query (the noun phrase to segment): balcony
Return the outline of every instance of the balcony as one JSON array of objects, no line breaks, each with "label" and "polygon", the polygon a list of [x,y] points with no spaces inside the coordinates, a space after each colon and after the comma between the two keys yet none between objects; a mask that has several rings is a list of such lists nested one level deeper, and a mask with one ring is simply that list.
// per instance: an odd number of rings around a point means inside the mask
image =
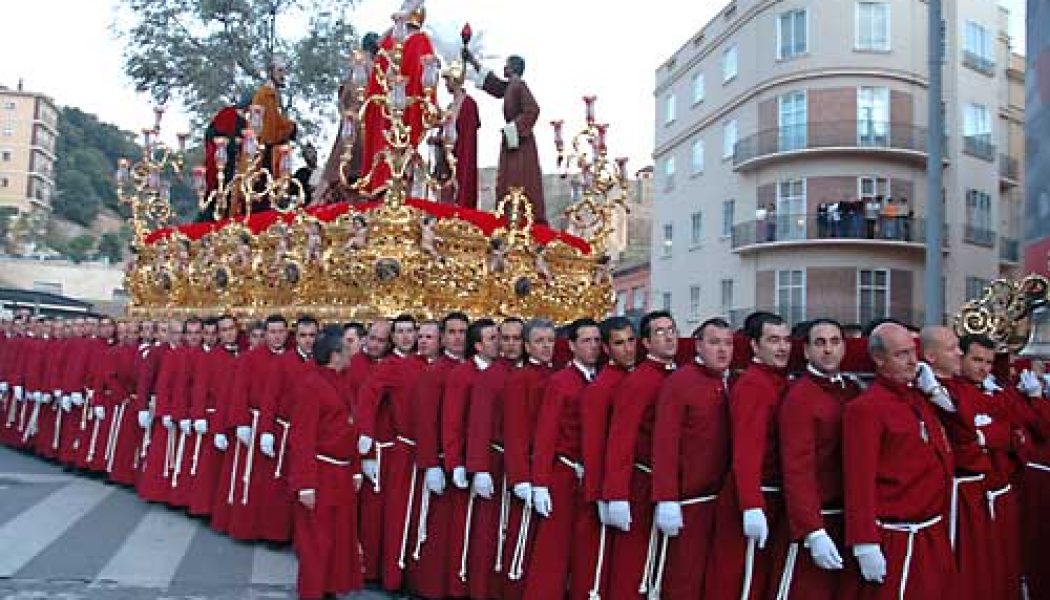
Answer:
[{"label": "balcony", "polygon": [[996,240],[996,234],[993,230],[981,227],[970,225],[964,225],[963,237],[963,241],[975,245],[987,247],[994,247]]},{"label": "balcony", "polygon": [[812,155],[842,153],[869,154],[900,159],[917,164],[926,164],[927,128],[905,123],[861,120],[859,121],[813,122],[761,131],[738,141],[734,148],[733,165],[735,170],[741,171],[753,169],[770,162],[797,157],[801,155]]},{"label": "balcony", "polygon": [[994,76],[995,72],[995,61],[970,51],[963,51],[963,65],[988,76]]},{"label": "balcony", "polygon": [[1019,185],[1020,170],[1019,161],[1016,157],[1011,156],[1007,154],[999,154],[999,180],[1001,189],[1008,189]]},{"label": "balcony", "polygon": [[1020,264],[1020,252],[1019,241],[1015,238],[1011,238],[999,236],[999,259],[1001,263],[1005,263]]},{"label": "balcony", "polygon": [[[890,245],[919,250],[925,249],[925,219],[916,217],[881,217],[877,220],[869,222],[861,216],[857,217],[845,216],[834,222],[826,215],[799,214],[795,215],[778,215],[764,219],[758,219],[737,224],[732,228],[731,247],[734,252],[745,253],[759,251],[772,246],[777,248],[805,245]],[[942,245],[948,247],[948,238],[946,230],[942,236]]]},{"label": "balcony", "polygon": [[980,134],[976,135],[963,136],[963,152],[977,158],[990,162],[994,161],[996,157],[996,147],[991,141],[989,134]]}]

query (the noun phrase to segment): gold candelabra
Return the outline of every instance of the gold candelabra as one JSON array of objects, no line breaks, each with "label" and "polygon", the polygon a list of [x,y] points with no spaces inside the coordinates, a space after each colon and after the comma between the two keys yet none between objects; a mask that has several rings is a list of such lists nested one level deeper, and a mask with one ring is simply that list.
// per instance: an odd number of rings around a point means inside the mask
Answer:
[{"label": "gold candelabra", "polygon": [[[420,57],[420,81],[422,93],[410,94],[410,87],[415,87],[404,73],[405,47],[410,36],[408,14],[393,14],[389,48],[380,48],[374,60],[361,50],[355,51],[351,59],[350,82],[359,105],[344,112],[341,127],[344,149],[340,159],[340,180],[348,188],[369,196],[384,192],[384,210],[395,213],[403,206],[412,185],[418,184],[435,194],[455,180],[455,159],[449,146],[454,137],[454,124],[449,113],[436,103],[436,89],[440,79],[440,60],[431,53]],[[351,183],[351,164],[354,158],[354,143],[359,134],[362,140],[368,139],[368,118],[376,112],[381,116],[384,147],[374,153],[369,164],[361,164],[359,177]],[[426,131],[432,131],[431,144],[440,156],[431,161],[419,151],[418,144]],[[374,190],[373,182],[381,171],[380,164],[388,169],[389,179]],[[449,167],[438,177],[433,167],[440,158]],[[420,118],[418,122],[407,113],[418,107]],[[413,127],[422,127],[415,133]]]},{"label": "gold candelabra", "polygon": [[136,247],[142,248],[148,232],[168,224],[172,214],[170,199],[171,189],[170,176],[181,176],[185,162],[185,149],[188,133],[177,133],[177,148],[172,148],[161,139],[161,124],[165,108],[157,105],[154,109],[155,120],[153,127],[142,129],[143,140],[142,153],[138,161],[132,163],[130,159],[122,157],[118,161],[118,167],[115,174],[117,196],[119,201],[130,206],[132,213],[132,223]]},{"label": "gold candelabra", "polygon": [[596,96],[584,96],[585,112],[585,126],[572,136],[567,152],[564,135],[564,120],[551,121],[557,153],[557,167],[561,177],[570,179],[571,203],[564,213],[573,232],[587,240],[596,255],[601,256],[607,251],[607,243],[613,227],[613,214],[619,208],[629,213],[627,202],[629,198],[627,164],[627,157],[609,159],[607,144],[608,124],[598,123],[595,116]]},{"label": "gold candelabra", "polygon": [[1039,274],[1029,274],[1019,281],[997,279],[984,288],[979,297],[971,299],[960,308],[954,319],[955,330],[960,335],[974,334],[987,336],[1003,350],[1021,351],[1038,349],[1045,353],[1048,340],[1044,337],[1047,332],[1039,330],[1046,327],[1047,307],[1050,303],[1050,280]]}]

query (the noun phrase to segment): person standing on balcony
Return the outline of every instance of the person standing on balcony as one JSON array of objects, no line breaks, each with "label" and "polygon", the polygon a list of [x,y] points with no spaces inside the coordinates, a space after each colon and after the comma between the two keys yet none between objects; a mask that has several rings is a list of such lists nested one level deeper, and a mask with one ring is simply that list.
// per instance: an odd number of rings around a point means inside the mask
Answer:
[{"label": "person standing on balcony", "polygon": [[882,208],[882,216],[883,228],[882,235],[883,239],[899,239],[898,228],[898,208],[891,196],[886,201]]},{"label": "person standing on balcony", "polygon": [[825,202],[821,202],[817,208],[816,220],[818,228],[818,237],[822,239],[827,238],[829,234],[829,216],[828,212],[829,204]]},{"label": "person standing on balcony", "polygon": [[830,237],[835,238],[842,237],[842,204],[839,202],[832,202],[827,205],[828,220],[830,227]]},{"label": "person standing on balcony", "polygon": [[899,202],[898,213],[898,218],[900,222],[899,231],[900,238],[906,241],[911,241],[912,224],[914,217],[914,208],[908,202],[907,197],[902,197]]},{"label": "person standing on balcony", "polygon": [[877,222],[881,211],[882,203],[882,196],[869,197],[864,207],[865,220],[867,226],[866,239],[876,239]]},{"label": "person standing on balcony", "polygon": [[768,206],[766,213],[766,233],[767,241],[772,242],[777,241],[777,232],[776,209],[775,204],[771,203]]}]

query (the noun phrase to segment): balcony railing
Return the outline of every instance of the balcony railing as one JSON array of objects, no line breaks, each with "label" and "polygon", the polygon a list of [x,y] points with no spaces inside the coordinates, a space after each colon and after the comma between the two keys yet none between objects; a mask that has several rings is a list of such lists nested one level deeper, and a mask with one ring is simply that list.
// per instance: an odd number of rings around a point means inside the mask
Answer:
[{"label": "balcony railing", "polygon": [[[723,314],[734,328],[740,328],[747,316],[756,311],[773,312],[782,316],[793,326],[810,319],[821,318],[833,318],[845,325],[865,327],[875,319],[892,318],[917,327],[924,324],[924,309],[905,303],[893,303],[887,297],[886,301],[869,304],[859,302],[843,304],[810,302],[806,305],[789,307],[765,305],[731,310],[728,315]],[[942,322],[948,322],[949,316],[944,314]]]},{"label": "balcony railing", "polygon": [[[925,220],[920,217],[881,217],[873,220],[865,219],[863,215],[845,215],[836,220],[827,215],[807,214],[777,215],[734,225],[731,242],[733,249],[759,244],[821,240],[865,240],[877,242],[921,244],[925,242]],[[948,237],[942,234],[943,245],[947,246]]]},{"label": "balcony railing", "polygon": [[1000,178],[1017,181],[1019,178],[1019,160],[1015,157],[1005,154],[999,154],[999,170]]},{"label": "balcony railing", "polygon": [[996,146],[992,143],[989,134],[979,134],[977,135],[971,135],[962,137],[964,142],[963,147],[964,152],[978,158],[989,161],[994,161],[996,154]]},{"label": "balcony railing", "polygon": [[779,153],[826,148],[866,148],[909,151],[922,153],[926,152],[927,128],[905,123],[865,120],[812,122],[760,131],[737,142],[734,148],[733,163],[735,167],[754,159]]},{"label": "balcony railing", "polygon": [[999,236],[999,251],[1000,261],[1005,262],[1020,263],[1020,251],[1018,239]]},{"label": "balcony railing", "polygon": [[996,238],[996,234],[993,230],[981,227],[970,225],[964,225],[963,240],[968,243],[982,246],[991,247],[995,245]]},{"label": "balcony railing", "polygon": [[963,64],[966,66],[986,75],[993,76],[995,71],[995,61],[970,51],[963,51]]}]

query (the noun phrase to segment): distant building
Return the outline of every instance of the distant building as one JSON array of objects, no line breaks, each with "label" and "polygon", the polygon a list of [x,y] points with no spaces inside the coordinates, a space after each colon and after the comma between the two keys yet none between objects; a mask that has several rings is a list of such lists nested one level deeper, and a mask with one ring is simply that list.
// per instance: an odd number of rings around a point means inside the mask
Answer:
[{"label": "distant building", "polygon": [[112,265],[105,261],[82,262],[78,264],[67,260],[5,257],[0,257],[0,287],[55,294],[95,305],[104,312],[113,312],[127,304],[128,299],[124,289],[124,270],[118,265]]},{"label": "distant building", "polygon": [[927,3],[919,0],[844,0],[832,2],[734,0],[656,69],[655,160],[656,192],[651,250],[652,302],[657,309],[668,305],[685,330],[711,315],[727,315],[738,325],[743,314],[756,309],[774,310],[794,322],[818,316],[834,317],[845,323],[864,323],[883,316],[922,323],[926,203],[945,201],[944,286],[948,316],[990,280],[1018,273],[1024,173],[1023,61],[1011,52],[1006,10],[987,0],[944,2],[945,35],[944,98],[946,151],[942,198],[927,199]]},{"label": "distant building", "polygon": [[41,210],[50,211],[55,188],[54,175],[56,144],[58,133],[58,112],[52,100],[41,94],[23,91],[20,83],[18,88],[13,90],[0,86],[0,210],[20,213]]},{"label": "distant building", "polygon": [[1047,168],[1050,163],[1050,3],[1045,0],[1027,0],[1026,29],[1027,88],[1025,100],[1026,112],[1025,135],[1027,142],[1026,168],[1028,175],[1025,181],[1025,241],[1024,264],[1025,271],[1050,276],[1050,172]]}]

